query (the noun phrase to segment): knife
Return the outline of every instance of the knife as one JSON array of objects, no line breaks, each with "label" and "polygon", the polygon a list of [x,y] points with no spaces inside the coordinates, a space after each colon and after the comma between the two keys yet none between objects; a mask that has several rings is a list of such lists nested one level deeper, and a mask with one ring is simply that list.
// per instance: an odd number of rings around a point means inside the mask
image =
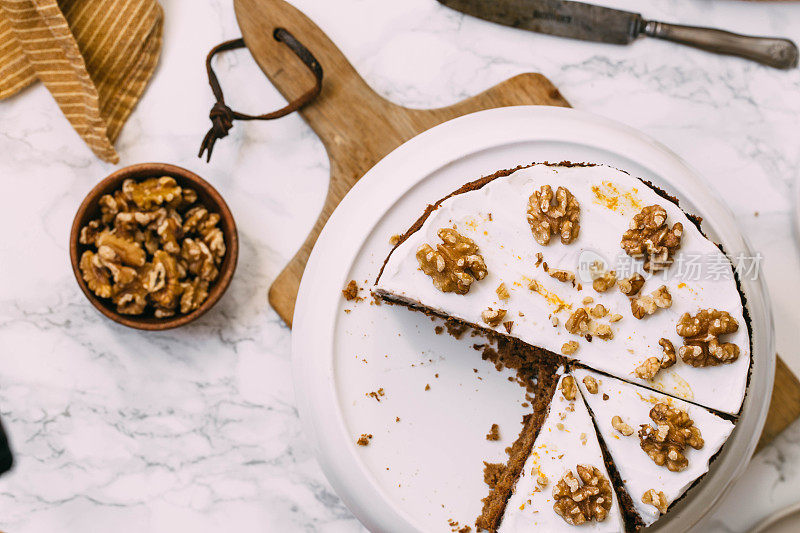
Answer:
[{"label": "knife", "polygon": [[641,14],[568,0],[437,0],[442,4],[464,13],[497,23],[542,33],[591,41],[618,44],[629,44],[641,35],[672,41],[708,51],[747,58],[775,68],[787,69],[798,66],[798,47],[789,39],[747,36],[716,29],[672,24],[644,19]]}]

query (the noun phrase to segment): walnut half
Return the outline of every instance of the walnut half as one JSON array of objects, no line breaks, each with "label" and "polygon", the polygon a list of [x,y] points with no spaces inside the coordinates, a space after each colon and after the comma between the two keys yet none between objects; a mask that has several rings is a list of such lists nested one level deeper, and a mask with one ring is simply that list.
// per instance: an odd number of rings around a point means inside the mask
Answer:
[{"label": "walnut half", "polygon": [[732,343],[720,343],[719,336],[738,332],[738,322],[727,312],[714,309],[703,309],[693,316],[686,312],[680,319],[676,326],[676,332],[684,338],[684,345],[679,350],[679,354],[684,362],[695,367],[713,366],[732,363],[737,360],[740,352],[739,347]]},{"label": "walnut half", "polygon": [[416,253],[416,257],[423,272],[431,277],[436,288],[443,292],[455,292],[459,294],[467,294],[473,281],[484,279],[487,274],[486,265],[475,242],[451,228],[443,228],[438,231],[438,235],[444,244],[438,244],[435,250],[427,243],[420,246]]},{"label": "walnut half", "polygon": [[529,197],[527,218],[536,241],[543,246],[549,244],[551,236],[559,234],[562,244],[569,244],[577,238],[579,231],[580,205],[570,191],[564,187],[558,186],[555,196],[550,185],[543,185]]},{"label": "walnut half", "polygon": [[577,465],[576,469],[580,479],[576,478],[570,469],[554,487],[552,494],[555,501],[553,508],[555,512],[571,525],[579,525],[593,520],[599,522],[605,521],[613,502],[613,494],[611,485],[609,481],[598,468],[591,465]]},{"label": "walnut half", "polygon": [[658,205],[652,205],[644,208],[634,216],[629,228],[624,234],[621,241],[621,246],[629,256],[644,259],[644,269],[651,272],[667,268],[673,261],[672,256],[680,246],[683,229],[681,222],[676,223],[670,228],[667,223],[667,214],[665,209]]},{"label": "walnut half", "polygon": [[640,441],[640,446],[657,465],[666,467],[673,472],[683,471],[688,465],[684,452],[688,445],[699,450],[705,445],[700,432],[686,412],[669,406],[663,403],[658,403],[651,410],[649,415],[657,427],[643,423],[638,433]]},{"label": "walnut half", "polygon": [[642,503],[656,507],[660,514],[666,514],[668,507],[667,499],[663,491],[657,491],[654,489],[650,489],[644,493],[641,499]]}]

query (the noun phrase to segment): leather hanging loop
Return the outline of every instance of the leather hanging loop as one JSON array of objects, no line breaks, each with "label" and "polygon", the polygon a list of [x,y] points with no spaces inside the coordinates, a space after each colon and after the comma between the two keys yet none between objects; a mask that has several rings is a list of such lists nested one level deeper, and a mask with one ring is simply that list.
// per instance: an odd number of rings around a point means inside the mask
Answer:
[{"label": "leather hanging loop", "polygon": [[298,110],[312,101],[318,96],[322,88],[323,69],[311,52],[288,31],[282,28],[277,28],[273,34],[275,39],[286,44],[314,75],[316,81],[313,87],[281,109],[261,115],[251,115],[235,111],[226,105],[221,86],[212,66],[212,60],[220,52],[238,49],[246,47],[243,39],[239,38],[224,42],[212,48],[206,59],[206,68],[210,85],[216,101],[209,114],[212,125],[202,142],[198,157],[202,157],[205,151],[209,162],[216,141],[227,136],[233,125],[234,120],[270,120],[280,118]]}]

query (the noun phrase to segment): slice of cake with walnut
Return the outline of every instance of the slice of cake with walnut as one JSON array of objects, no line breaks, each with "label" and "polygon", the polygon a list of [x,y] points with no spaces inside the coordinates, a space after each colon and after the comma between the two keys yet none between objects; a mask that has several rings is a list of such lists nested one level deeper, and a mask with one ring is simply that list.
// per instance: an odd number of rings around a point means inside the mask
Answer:
[{"label": "slice of cake with walnut", "polygon": [[701,477],[708,471],[710,462],[725,442],[734,428],[734,424],[702,407],[686,402],[610,377],[580,368],[571,371],[598,427],[602,441],[609,453],[638,514],[646,526],[653,524]]},{"label": "slice of cake with walnut", "polygon": [[734,416],[741,408],[750,369],[750,340],[741,297],[730,261],[666,193],[626,173],[606,166],[564,164],[537,164],[514,171],[503,171],[468,184],[434,205],[412,226],[386,260],[373,290],[381,297],[503,335],[507,335],[607,373]]},{"label": "slice of cake with walnut", "polygon": [[550,532],[579,530],[583,531],[610,532],[625,531],[625,525],[616,494],[590,417],[574,378],[566,374],[561,376],[547,414],[535,440],[530,454],[517,481],[498,528],[488,527],[502,533],[513,532],[546,531]]}]

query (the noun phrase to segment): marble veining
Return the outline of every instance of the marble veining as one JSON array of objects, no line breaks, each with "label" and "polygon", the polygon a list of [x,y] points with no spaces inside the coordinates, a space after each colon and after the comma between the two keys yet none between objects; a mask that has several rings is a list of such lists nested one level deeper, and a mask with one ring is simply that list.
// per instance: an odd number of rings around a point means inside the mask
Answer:
[{"label": "marble veining", "polygon": [[[123,165],[146,161],[163,161],[185,166],[208,178],[226,198],[236,218],[242,241],[238,272],[227,295],[205,318],[180,330],[146,335],[108,322],[87,303],[71,276],[66,241],[74,211],[93,184],[117,167],[97,161],[71,129],[44,88],[38,85],[0,105],[0,174],[6,199],[0,212],[0,412],[17,454],[17,470],[0,479],[0,529],[10,532],[89,531],[131,532],[292,531],[350,532],[363,529],[330,488],[301,429],[291,384],[290,332],[266,303],[267,288],[313,224],[327,188],[328,160],[321,143],[297,115],[267,123],[237,123],[207,164],[195,158],[212,102],[202,63],[211,45],[239,35],[231,3],[223,0],[162,0],[166,11],[165,46],[156,76],[117,142]],[[294,0],[335,41],[369,83],[382,95],[410,107],[436,107],[472,95],[519,72],[545,73],[575,107],[629,123],[673,149],[709,179],[736,214],[753,247],[764,255],[763,268],[773,298],[778,350],[795,372],[800,372],[797,296],[800,288],[800,263],[790,224],[792,191],[800,170],[800,70],[783,72],[650,39],[625,47],[579,42],[532,34],[464,17],[429,0],[403,2]],[[796,423],[758,456],[704,525],[704,531],[745,531],[770,512],[796,501],[800,492],[800,424]],[[780,34],[800,42],[800,3],[663,0],[645,3],[628,0],[595,2],[644,11],[647,18],[715,26],[753,34]],[[232,107],[263,113],[284,103],[244,51],[221,56],[217,67]]]}]

